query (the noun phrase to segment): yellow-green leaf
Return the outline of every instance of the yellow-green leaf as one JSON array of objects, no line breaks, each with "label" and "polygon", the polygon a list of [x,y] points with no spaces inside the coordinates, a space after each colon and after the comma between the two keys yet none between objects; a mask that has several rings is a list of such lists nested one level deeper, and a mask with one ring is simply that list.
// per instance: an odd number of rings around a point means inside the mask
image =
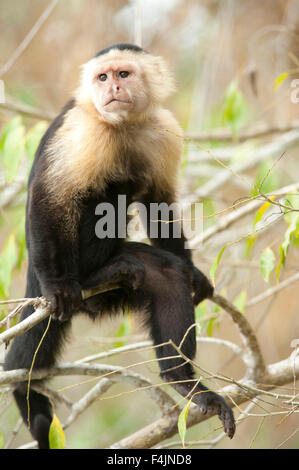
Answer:
[{"label": "yellow-green leaf", "polygon": [[245,289],[243,289],[238,295],[235,299],[233,303],[238,310],[242,313],[246,312],[245,311],[246,302],[247,298],[247,293]]},{"label": "yellow-green leaf", "polygon": [[2,161],[5,171],[5,177],[8,182],[12,182],[15,178],[18,172],[21,161],[24,154],[24,142],[25,128],[21,121],[15,121],[17,124],[11,127],[9,132],[6,136],[3,143],[2,150]]},{"label": "yellow-green leaf", "polygon": [[[267,201],[260,207],[256,214],[254,222],[254,228],[256,225],[262,218],[267,209],[271,206],[271,203]],[[269,199],[274,200],[276,199],[276,195],[274,195],[269,198]]]},{"label": "yellow-green leaf", "polygon": [[183,447],[185,447],[185,438],[187,426],[186,427],[187,419],[187,418],[191,402],[191,400],[190,399],[186,405],[185,405],[180,414],[178,420],[178,429],[179,433],[182,443]]},{"label": "yellow-green leaf", "polygon": [[66,444],[65,435],[60,422],[57,416],[54,414],[52,422],[50,427],[49,434],[49,443],[50,449],[64,449],[66,448]]},{"label": "yellow-green leaf", "polygon": [[14,268],[17,262],[17,254],[16,237],[14,232],[8,238],[5,244],[3,249],[0,253],[0,296],[1,300],[8,298],[9,294],[9,289],[11,284],[13,268]]},{"label": "yellow-green leaf", "polygon": [[221,250],[216,258],[213,263],[211,268],[210,269],[210,276],[213,284],[215,287],[215,277],[217,269],[223,254],[226,247],[226,244]]},{"label": "yellow-green leaf", "polygon": [[283,73],[276,78],[274,84],[274,88],[276,91],[285,80],[289,75],[289,72],[285,72]]},{"label": "yellow-green leaf", "polygon": [[4,438],[2,433],[0,431],[0,449],[4,449]]},{"label": "yellow-green leaf", "polygon": [[44,121],[40,121],[31,128],[27,133],[25,137],[25,148],[30,162],[32,162],[36,151],[40,141],[48,126],[48,124]]},{"label": "yellow-green leaf", "polygon": [[265,281],[268,282],[272,271],[274,269],[275,263],[275,256],[271,248],[267,247],[263,252],[260,259],[260,267],[262,275]]}]

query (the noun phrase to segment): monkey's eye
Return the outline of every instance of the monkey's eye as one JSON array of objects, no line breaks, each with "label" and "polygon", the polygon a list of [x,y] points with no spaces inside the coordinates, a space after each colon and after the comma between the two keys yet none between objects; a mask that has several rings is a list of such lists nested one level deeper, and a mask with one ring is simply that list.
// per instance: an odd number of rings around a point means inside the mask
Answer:
[{"label": "monkey's eye", "polygon": [[98,77],[100,81],[106,81],[107,79],[107,74],[100,74]]},{"label": "monkey's eye", "polygon": [[124,78],[128,77],[129,76],[129,72],[127,71],[123,71],[119,72],[119,77]]}]

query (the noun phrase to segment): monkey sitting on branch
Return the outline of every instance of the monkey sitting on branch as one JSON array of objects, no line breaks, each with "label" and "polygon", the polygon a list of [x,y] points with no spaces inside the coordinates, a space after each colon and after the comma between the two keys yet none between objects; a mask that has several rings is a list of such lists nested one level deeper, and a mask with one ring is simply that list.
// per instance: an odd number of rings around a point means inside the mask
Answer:
[{"label": "monkey sitting on branch", "polygon": [[[191,360],[195,356],[196,346],[194,323],[194,305],[213,294],[213,288],[205,275],[194,266],[183,234],[175,236],[181,222],[173,218],[168,220],[169,238],[162,237],[163,220],[155,221],[155,237],[151,236],[152,221],[148,214],[144,223],[152,245],[126,241],[125,236],[118,236],[120,230],[118,212],[138,200],[148,209],[152,203],[172,205],[176,199],[177,176],[182,150],[182,132],[172,113],[163,107],[163,102],[174,90],[174,83],[163,59],[150,54],[139,47],[128,44],[116,44],[101,51],[82,67],[81,82],[74,95],[48,129],[40,142],[29,178],[26,217],[26,241],[28,252],[27,297],[45,296],[50,302],[53,319],[36,355],[34,369],[52,367],[58,359],[69,330],[72,316],[79,312],[85,312],[93,319],[121,311],[126,305],[133,311],[143,312],[154,344],[163,346],[156,349],[162,378],[169,383],[183,396],[192,396],[202,413],[217,413],[229,438],[236,432],[232,410],[221,396],[209,390],[199,382],[194,382],[192,364],[180,357],[169,341],[180,347],[183,355]],[[40,448],[49,448],[48,435],[53,413],[48,397],[34,390],[30,390],[29,407],[26,399],[27,383],[20,383],[15,386],[14,395],[25,423],[30,422],[30,430]],[[36,351],[47,324],[45,320],[15,339],[5,359],[5,369],[30,368]],[[116,236],[98,237],[95,228],[98,221],[97,205],[107,202],[113,206],[115,215],[113,222]],[[120,283],[120,288],[82,300],[81,291],[107,281]],[[34,309],[29,305],[22,313],[21,320],[29,316]],[[126,207],[119,208],[119,195],[126,196]]]}]

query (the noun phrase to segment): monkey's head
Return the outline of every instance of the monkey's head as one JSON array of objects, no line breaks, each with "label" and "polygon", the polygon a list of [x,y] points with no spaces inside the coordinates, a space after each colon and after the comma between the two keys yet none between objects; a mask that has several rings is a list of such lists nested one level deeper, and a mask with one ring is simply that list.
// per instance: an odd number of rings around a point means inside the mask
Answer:
[{"label": "monkey's head", "polygon": [[174,90],[174,81],[162,57],[153,56],[137,46],[128,44],[116,44],[101,51],[82,67],[81,82],[76,94],[76,98],[79,105],[91,105],[97,110],[100,118],[109,123],[116,124],[125,121],[138,120],[146,115],[155,107],[160,105]]}]

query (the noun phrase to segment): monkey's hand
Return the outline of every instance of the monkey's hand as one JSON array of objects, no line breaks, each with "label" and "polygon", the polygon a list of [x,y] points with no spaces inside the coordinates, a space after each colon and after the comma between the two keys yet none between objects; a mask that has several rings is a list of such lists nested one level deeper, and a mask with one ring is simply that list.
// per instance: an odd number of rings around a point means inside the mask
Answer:
[{"label": "monkey's hand", "polygon": [[195,306],[205,299],[210,297],[213,295],[214,289],[207,277],[198,269],[194,266],[193,265],[191,275],[191,279],[194,293],[193,300]]},{"label": "monkey's hand", "polygon": [[71,282],[47,282],[43,287],[43,294],[49,301],[51,305],[51,312],[52,318],[56,320],[65,321],[69,320],[73,313],[79,310],[82,300],[81,291],[81,287],[79,283],[75,281]]}]

